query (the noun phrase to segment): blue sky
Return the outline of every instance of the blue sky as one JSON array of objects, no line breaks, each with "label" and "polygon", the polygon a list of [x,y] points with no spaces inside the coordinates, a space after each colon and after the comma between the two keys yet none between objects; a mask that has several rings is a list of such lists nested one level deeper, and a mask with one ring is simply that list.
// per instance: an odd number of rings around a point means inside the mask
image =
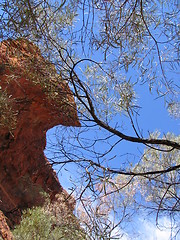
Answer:
[{"label": "blue sky", "polygon": [[[145,84],[136,89],[137,99],[141,108],[139,112],[138,122],[144,136],[148,138],[149,132],[160,131],[162,135],[171,132],[178,136],[180,132],[180,123],[178,119],[176,119],[169,115],[163,98],[156,98],[155,89],[152,90],[152,95],[149,91],[147,84]],[[157,228],[155,222],[155,215],[150,216],[144,215],[135,215],[131,223],[135,231],[135,236],[134,234],[133,239],[142,240],[168,240],[173,234],[169,229],[161,228]],[[64,188],[70,191],[73,186],[73,179],[76,179],[80,176],[77,172],[78,169],[72,164],[69,164],[62,168],[60,172],[58,172],[59,168],[57,165],[55,168],[58,173],[58,175],[60,182]],[[116,146],[115,152],[121,155],[126,154],[128,151],[139,156],[143,153],[144,146],[137,144],[131,144],[123,143]],[[55,143],[54,132],[55,134],[55,128],[47,131],[47,149],[48,147],[48,142],[51,141]],[[128,240],[132,237],[129,227],[124,232],[123,240]],[[171,224],[168,218],[164,217],[159,220],[167,226]],[[120,115],[115,118],[115,121],[118,121],[118,118],[125,123],[129,120],[125,117]],[[112,167],[120,167],[121,158],[120,161],[112,161],[111,164]],[[125,128],[124,132],[128,134],[132,134],[132,128],[131,130],[128,124]],[[98,54],[94,57],[99,60],[102,57]],[[136,72],[138,78],[138,72],[134,71],[134,72],[128,72],[129,76]],[[168,78],[172,78],[171,73],[170,72]],[[176,236],[176,240],[180,239],[180,236]],[[178,76],[179,75],[174,75],[176,81]],[[93,137],[90,132],[88,137]],[[102,145],[100,150],[105,150]],[[122,231],[119,227],[118,231],[121,232]],[[138,157],[135,159],[138,160]]]},{"label": "blue sky", "polygon": [[[156,99],[150,94],[149,94],[148,90],[144,86],[144,91],[138,93],[142,108],[139,120],[139,124],[143,130],[144,135],[149,131],[153,131],[157,130],[163,133],[172,132],[178,135],[180,129],[179,120],[171,117],[166,109],[162,98]],[[147,240],[169,240],[172,233],[171,233],[170,229],[161,228],[157,228],[155,222],[155,215],[150,217],[145,216],[143,217],[138,216],[134,216],[132,225],[136,231],[137,236],[135,239],[135,234],[133,239],[142,240],[146,239]],[[72,164],[64,166],[66,167],[60,171],[58,175],[60,182],[65,189],[71,191],[70,189],[73,187],[73,179],[76,179],[78,176],[76,167]],[[131,152],[140,154],[139,153],[145,148],[141,145],[135,144],[131,144]],[[117,151],[123,153],[129,152],[129,145],[125,143],[117,147]],[[55,128],[47,131],[47,148],[49,140],[55,141],[53,134],[55,134]],[[130,240],[131,236],[128,229],[123,232],[124,236],[121,240]],[[168,218],[165,217],[160,220],[167,225],[170,225],[170,222]],[[113,162],[112,165],[114,167],[118,167],[119,163],[115,161],[115,165]],[[55,168],[57,172],[60,167],[57,166]],[[180,236],[178,236],[174,239],[179,240]],[[121,231],[121,229],[118,230]]]}]

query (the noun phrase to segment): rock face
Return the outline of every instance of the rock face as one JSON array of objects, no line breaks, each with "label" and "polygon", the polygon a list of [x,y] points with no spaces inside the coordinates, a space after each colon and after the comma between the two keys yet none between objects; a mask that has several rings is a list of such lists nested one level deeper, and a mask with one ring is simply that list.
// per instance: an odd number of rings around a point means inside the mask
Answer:
[{"label": "rock face", "polygon": [[42,200],[41,191],[42,190],[50,194],[52,199],[56,194],[66,193],[61,186],[53,170],[45,157],[43,152],[46,145],[46,131],[56,125],[60,124],[68,126],[79,126],[75,103],[71,92],[66,82],[57,74],[53,65],[45,61],[37,47],[33,44],[23,39],[11,40],[3,41],[0,45],[0,174],[0,209],[4,214],[10,227],[15,224],[19,223],[22,211],[24,209],[40,204]]},{"label": "rock face", "polygon": [[3,213],[2,212],[1,210],[0,213],[0,235],[1,235],[3,239],[8,240],[12,240],[14,239],[9,227],[7,224],[6,219]]}]

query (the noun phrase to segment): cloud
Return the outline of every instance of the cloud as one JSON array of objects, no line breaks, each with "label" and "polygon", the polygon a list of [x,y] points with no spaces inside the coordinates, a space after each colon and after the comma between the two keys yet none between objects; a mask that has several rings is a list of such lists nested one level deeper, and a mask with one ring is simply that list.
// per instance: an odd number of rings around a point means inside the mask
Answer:
[{"label": "cloud", "polygon": [[[170,220],[166,217],[159,219],[159,226],[157,227],[152,218],[147,220],[148,219],[137,218],[131,223],[130,224],[131,226],[127,228],[128,229],[122,231],[122,229],[118,228],[116,228],[116,232],[115,230],[112,235],[117,236],[116,234],[118,233],[118,232],[122,234],[122,238],[119,238],[119,240],[166,240],[177,239],[176,240],[180,239],[180,235],[176,236],[176,239],[175,237],[175,232],[171,231],[171,224]],[[133,224],[133,229],[132,227]]]},{"label": "cloud", "polygon": [[169,232],[167,235],[167,230],[161,230],[157,228],[154,224],[148,221],[146,221],[142,223],[142,233],[145,237],[145,239],[150,240],[158,240],[156,239],[160,240],[162,239],[164,240],[169,239]]},{"label": "cloud", "polygon": [[136,223],[138,232],[138,237],[132,239],[145,240],[143,239],[150,240],[168,240],[173,239],[174,235],[175,237],[175,231],[174,233],[171,229],[171,220],[166,217],[162,217],[164,218],[159,219],[159,224],[157,227],[156,224],[152,219],[146,220],[148,219],[142,219],[138,218]]}]

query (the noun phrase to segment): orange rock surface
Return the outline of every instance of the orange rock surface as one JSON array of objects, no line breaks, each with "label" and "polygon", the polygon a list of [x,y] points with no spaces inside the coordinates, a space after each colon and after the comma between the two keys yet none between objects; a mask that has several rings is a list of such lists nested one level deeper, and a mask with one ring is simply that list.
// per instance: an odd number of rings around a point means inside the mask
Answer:
[{"label": "orange rock surface", "polygon": [[[19,222],[21,216],[22,210],[32,206],[40,204],[42,198],[40,192],[42,190],[50,194],[51,198],[57,193],[64,192],[54,171],[44,155],[44,149],[46,145],[46,133],[48,129],[60,124],[68,126],[79,126],[80,124],[78,120],[76,108],[72,94],[67,84],[56,72],[54,66],[46,61],[42,56],[38,48],[33,44],[24,39],[12,40],[3,41],[0,45],[0,94],[6,94],[9,109],[14,117],[6,122],[1,113],[0,118],[0,198],[0,209],[8,219],[8,223],[10,227]],[[6,116],[12,116],[7,114]]]}]

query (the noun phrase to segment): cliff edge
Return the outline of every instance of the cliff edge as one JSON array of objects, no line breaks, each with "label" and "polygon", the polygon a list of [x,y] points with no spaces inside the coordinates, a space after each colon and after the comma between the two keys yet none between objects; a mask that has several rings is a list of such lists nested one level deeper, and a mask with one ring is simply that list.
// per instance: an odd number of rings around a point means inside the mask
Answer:
[{"label": "cliff edge", "polygon": [[[67,126],[80,126],[77,115],[76,107],[72,93],[69,88],[67,83],[57,74],[54,66],[43,58],[38,48],[32,43],[24,39],[12,40],[3,41],[0,45],[0,173],[0,209],[6,217],[8,225],[12,227],[20,221],[22,210],[38,205],[42,200],[41,191],[47,192],[52,198],[57,194],[67,194],[60,184],[55,172],[44,155],[44,149],[46,145],[46,133],[48,129],[60,124]],[[73,206],[67,201],[67,205],[73,209]]]}]

